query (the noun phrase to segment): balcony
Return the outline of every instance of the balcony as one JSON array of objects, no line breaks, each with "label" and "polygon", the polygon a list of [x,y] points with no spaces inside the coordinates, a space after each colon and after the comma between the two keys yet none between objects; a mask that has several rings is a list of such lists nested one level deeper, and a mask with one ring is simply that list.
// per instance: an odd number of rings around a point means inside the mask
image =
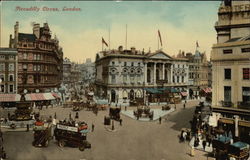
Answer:
[{"label": "balcony", "polygon": [[241,109],[250,110],[250,101],[246,101],[248,102],[238,102],[238,108]]},{"label": "balcony", "polygon": [[222,107],[233,107],[234,104],[232,102],[228,101],[222,101],[220,102]]}]

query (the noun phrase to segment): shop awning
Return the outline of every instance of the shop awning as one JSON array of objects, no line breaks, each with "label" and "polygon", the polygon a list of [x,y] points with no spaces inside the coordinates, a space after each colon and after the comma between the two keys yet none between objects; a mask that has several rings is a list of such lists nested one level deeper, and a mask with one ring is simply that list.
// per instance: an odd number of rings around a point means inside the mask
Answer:
[{"label": "shop awning", "polygon": [[51,94],[53,93],[44,93],[44,96],[46,100],[54,100],[56,98]]},{"label": "shop awning", "polygon": [[57,94],[59,93],[50,93],[57,99],[61,99],[61,97]]},{"label": "shop awning", "polygon": [[167,91],[173,93],[179,93],[179,91],[175,88],[169,87],[166,87],[158,89],[162,91]]},{"label": "shop awning", "polygon": [[153,94],[161,94],[163,92],[159,89],[155,88],[145,88],[146,91]]},{"label": "shop awning", "polygon": [[49,100],[53,100],[56,98],[51,94],[53,93],[33,93],[29,94],[26,94],[25,97],[26,101],[38,101]]},{"label": "shop awning", "polygon": [[206,88],[202,90],[206,93],[211,93],[212,91],[212,89],[210,88]]},{"label": "shop awning", "polygon": [[33,93],[29,94],[26,94],[25,96],[25,100],[28,101],[37,101],[46,100],[46,99],[43,95],[43,93]]},{"label": "shop awning", "polygon": [[0,94],[0,102],[15,102],[20,101],[21,96],[18,94]]},{"label": "shop awning", "polygon": [[189,94],[186,92],[180,92],[182,96],[187,96]]}]

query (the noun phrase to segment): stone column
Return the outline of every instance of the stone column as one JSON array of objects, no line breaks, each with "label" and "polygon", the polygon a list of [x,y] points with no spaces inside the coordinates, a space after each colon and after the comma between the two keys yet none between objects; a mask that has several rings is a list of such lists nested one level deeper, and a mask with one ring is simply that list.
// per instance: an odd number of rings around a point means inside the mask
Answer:
[{"label": "stone column", "polygon": [[144,68],[144,82],[146,86],[147,84],[147,63],[145,63]]},{"label": "stone column", "polygon": [[239,116],[237,115],[234,116],[235,120],[235,137],[239,137],[239,129],[238,128]]},{"label": "stone column", "polygon": [[162,73],[163,73],[162,79],[165,80],[165,63],[163,63],[163,69],[162,67],[163,71]]},{"label": "stone column", "polygon": [[170,83],[173,83],[173,64],[171,64],[171,65],[170,69],[171,67],[170,72]]},{"label": "stone column", "polygon": [[154,67],[153,76],[153,83],[156,84],[156,63],[154,63]]}]

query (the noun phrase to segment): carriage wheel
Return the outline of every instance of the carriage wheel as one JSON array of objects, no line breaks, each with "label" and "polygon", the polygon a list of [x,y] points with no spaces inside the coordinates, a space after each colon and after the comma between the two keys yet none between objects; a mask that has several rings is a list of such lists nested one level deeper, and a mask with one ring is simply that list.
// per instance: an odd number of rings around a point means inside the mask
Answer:
[{"label": "carriage wheel", "polygon": [[80,151],[84,151],[85,149],[84,145],[80,145],[79,148]]},{"label": "carriage wheel", "polygon": [[60,147],[64,147],[66,143],[65,142],[64,140],[59,140],[58,145]]}]

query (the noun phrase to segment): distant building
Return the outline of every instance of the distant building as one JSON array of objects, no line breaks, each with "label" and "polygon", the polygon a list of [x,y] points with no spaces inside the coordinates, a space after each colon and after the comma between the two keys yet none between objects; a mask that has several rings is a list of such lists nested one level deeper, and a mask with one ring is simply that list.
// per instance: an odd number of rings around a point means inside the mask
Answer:
[{"label": "distant building", "polygon": [[82,66],[80,67],[81,73],[82,82],[86,84],[94,83],[95,82],[95,78],[96,72],[95,63],[90,61],[92,60],[89,58],[85,60],[87,61],[79,66]]},{"label": "distant building", "polygon": [[16,22],[14,29],[14,39],[10,34],[10,39],[9,48],[17,48],[18,54],[18,92],[22,92],[26,89],[29,92],[42,92],[51,91],[55,89],[59,88],[62,80],[63,55],[62,47],[59,47],[59,42],[57,38],[51,39],[51,31],[49,27],[48,23],[44,23],[43,27],[40,27],[40,24],[33,24],[33,33],[19,33],[19,22]]},{"label": "distant building", "polygon": [[0,93],[17,93],[17,55],[17,51],[16,49],[8,48],[0,48]]},{"label": "distant building", "polygon": [[160,50],[153,53],[149,52],[139,51],[132,47],[131,50],[123,50],[122,45],[116,50],[104,51],[97,53],[95,65],[96,65],[96,92],[99,97],[107,98],[110,103],[118,104],[122,104],[134,101],[135,100],[144,102],[155,103],[165,102],[168,101],[166,96],[161,96],[158,94],[166,90],[178,91],[184,93],[186,97],[188,94],[188,70],[187,59],[179,58],[173,58],[167,54]]},{"label": "distant building", "polygon": [[67,58],[64,58],[63,65],[63,84],[68,85],[66,86],[71,86],[71,87],[76,85],[80,80],[80,69],[79,64],[77,64],[73,62],[69,61],[71,60]]},{"label": "distant building", "polygon": [[211,65],[209,65],[209,61],[207,60],[206,53],[201,53],[197,47],[195,54],[189,53],[184,54],[186,53],[180,51],[178,55],[177,54],[177,58],[184,58],[188,59],[189,73],[189,78],[188,76],[189,84],[189,93],[191,97],[196,97],[200,96],[200,92],[203,91],[207,92],[207,88],[210,87],[212,87],[209,84],[210,81],[210,84],[212,79],[208,79],[211,78]]},{"label": "distant building", "polygon": [[63,63],[63,84],[70,84],[71,82],[71,69],[72,65],[70,60],[68,58],[64,58]]}]

